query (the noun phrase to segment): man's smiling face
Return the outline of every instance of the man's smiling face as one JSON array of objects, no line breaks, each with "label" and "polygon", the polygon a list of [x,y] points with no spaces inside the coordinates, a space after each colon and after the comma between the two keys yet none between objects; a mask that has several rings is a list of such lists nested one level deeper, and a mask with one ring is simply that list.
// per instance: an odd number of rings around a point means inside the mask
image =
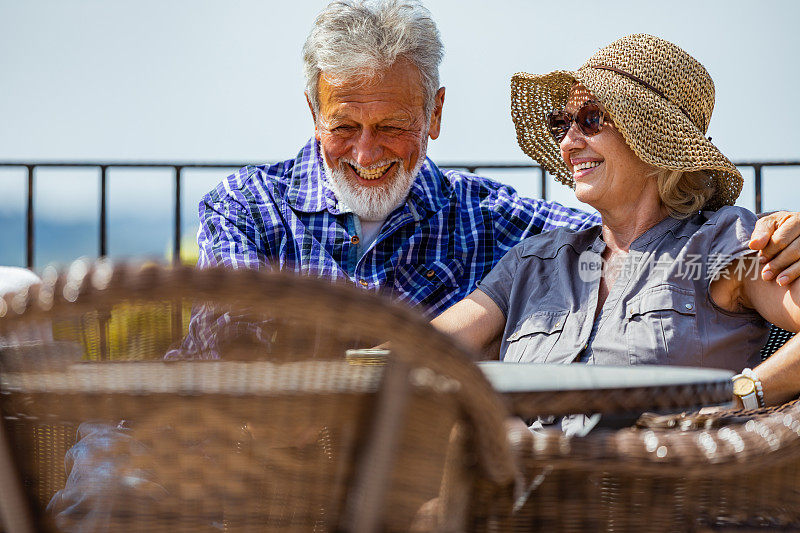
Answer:
[{"label": "man's smiling face", "polygon": [[437,91],[434,109],[430,116],[426,116],[424,94],[419,70],[408,61],[399,60],[379,77],[351,82],[332,82],[322,73],[318,85],[319,114],[315,117],[315,135],[320,144],[326,165],[331,171],[331,179],[340,197],[362,219],[381,220],[405,200],[412,183],[425,158],[428,138],[435,139],[439,134],[444,88]]}]

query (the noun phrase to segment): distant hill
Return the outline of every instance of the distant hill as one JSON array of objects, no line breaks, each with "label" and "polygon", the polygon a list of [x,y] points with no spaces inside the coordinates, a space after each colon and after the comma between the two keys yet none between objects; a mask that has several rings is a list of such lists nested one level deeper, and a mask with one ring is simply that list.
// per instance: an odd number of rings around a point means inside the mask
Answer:
[{"label": "distant hill", "polygon": [[[98,253],[99,230],[97,221],[83,221],[65,222],[50,218],[36,217],[34,230],[35,240],[34,261],[37,270],[50,263],[65,265],[82,256],[96,257]],[[160,260],[166,260],[172,245],[172,220],[121,218],[112,217],[109,221],[108,230],[108,255],[113,258],[135,257],[140,258],[149,257]],[[25,219],[22,213],[0,213],[0,265],[17,266],[25,266]],[[186,247],[195,241],[196,227],[185,227],[181,246]]]}]

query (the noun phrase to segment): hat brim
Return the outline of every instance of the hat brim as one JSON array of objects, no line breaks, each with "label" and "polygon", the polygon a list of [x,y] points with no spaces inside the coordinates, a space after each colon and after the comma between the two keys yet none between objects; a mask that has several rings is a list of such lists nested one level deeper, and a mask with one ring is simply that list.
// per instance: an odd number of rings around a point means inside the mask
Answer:
[{"label": "hat brim", "polygon": [[559,181],[574,188],[572,175],[560,155],[560,148],[550,133],[546,117],[553,109],[563,109],[566,105],[571,87],[577,82],[582,83],[608,111],[627,144],[642,161],[659,168],[682,171],[705,170],[715,180],[716,192],[706,205],[705,209],[716,209],[724,205],[733,205],[741,192],[743,180],[738,170],[705,136],[677,106],[638,83],[611,71],[588,67],[575,71],[556,71],[543,75],[517,73],[511,79],[511,108],[519,145],[525,153],[539,163]]}]

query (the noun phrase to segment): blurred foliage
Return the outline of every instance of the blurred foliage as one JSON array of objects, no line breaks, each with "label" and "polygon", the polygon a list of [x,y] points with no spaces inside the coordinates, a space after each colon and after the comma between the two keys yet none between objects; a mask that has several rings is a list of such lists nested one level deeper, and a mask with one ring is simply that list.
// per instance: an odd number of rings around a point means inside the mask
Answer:
[{"label": "blurred foliage", "polygon": [[170,348],[176,346],[187,333],[191,312],[191,304],[187,302],[170,302],[166,301],[141,303],[133,302],[120,303],[112,307],[109,312],[92,311],[71,319],[59,319],[53,323],[53,335],[55,340],[70,341],[82,345],[85,360],[134,360],[161,359]]},{"label": "blurred foliage", "polygon": [[[199,248],[195,236],[191,235],[184,235],[181,240],[181,250],[180,255],[181,263],[185,265],[192,266],[196,266],[199,256]],[[165,252],[164,256],[167,262],[172,263],[173,253],[172,246],[170,243]]]}]

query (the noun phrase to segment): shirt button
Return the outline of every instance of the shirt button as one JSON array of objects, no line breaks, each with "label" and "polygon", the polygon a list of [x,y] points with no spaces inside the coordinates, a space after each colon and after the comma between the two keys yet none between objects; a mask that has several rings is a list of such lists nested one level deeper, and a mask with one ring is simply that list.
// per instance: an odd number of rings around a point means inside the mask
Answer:
[{"label": "shirt button", "polygon": [[434,277],[435,273],[434,270],[428,270],[425,275],[426,275],[427,278],[431,278]]},{"label": "shirt button", "polygon": [[689,303],[688,303],[684,305],[687,310],[691,310],[693,309],[693,305]]},{"label": "shirt button", "polygon": [[355,235],[351,237],[351,243],[355,245],[356,245],[360,242],[360,238],[356,235]]},{"label": "shirt button", "polygon": [[366,280],[362,279],[358,282],[364,287],[366,287],[368,286],[368,282]]}]

